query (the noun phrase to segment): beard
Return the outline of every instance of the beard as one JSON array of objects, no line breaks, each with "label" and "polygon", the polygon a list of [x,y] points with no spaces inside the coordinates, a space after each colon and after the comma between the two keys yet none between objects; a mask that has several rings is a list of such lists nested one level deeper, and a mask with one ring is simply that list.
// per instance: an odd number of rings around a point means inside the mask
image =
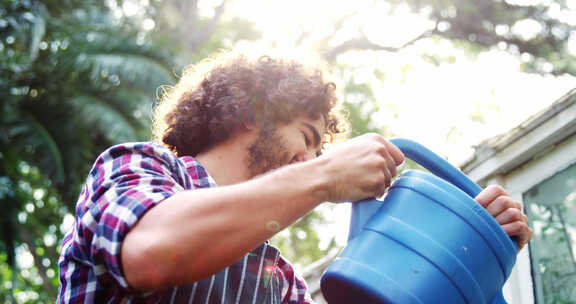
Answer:
[{"label": "beard", "polygon": [[257,139],[248,148],[247,162],[251,178],[278,168],[283,166],[289,163],[289,154],[285,144],[281,137],[276,132],[275,127],[263,127],[260,131]]}]

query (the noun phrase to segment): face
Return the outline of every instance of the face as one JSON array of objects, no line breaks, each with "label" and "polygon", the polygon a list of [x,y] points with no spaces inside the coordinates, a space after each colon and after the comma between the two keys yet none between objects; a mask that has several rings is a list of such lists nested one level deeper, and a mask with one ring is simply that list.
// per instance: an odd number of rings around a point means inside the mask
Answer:
[{"label": "face", "polygon": [[315,120],[307,117],[299,117],[289,123],[260,129],[258,137],[248,148],[248,167],[252,177],[261,174],[288,164],[309,160],[314,158],[320,154],[322,140],[325,130],[324,119],[321,117]]}]

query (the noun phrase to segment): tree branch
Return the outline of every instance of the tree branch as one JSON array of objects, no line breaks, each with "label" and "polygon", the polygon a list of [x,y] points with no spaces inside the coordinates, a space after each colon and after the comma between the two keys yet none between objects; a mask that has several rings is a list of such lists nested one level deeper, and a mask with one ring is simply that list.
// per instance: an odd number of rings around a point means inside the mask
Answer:
[{"label": "tree branch", "polygon": [[187,1],[172,0],[167,3],[173,7],[174,13],[180,19],[176,22],[180,25],[176,27],[179,33],[179,36],[182,40],[184,46],[193,50],[196,33],[196,31],[190,29],[190,25],[197,26],[198,22],[198,0],[185,0]]},{"label": "tree branch", "polygon": [[324,58],[328,61],[333,61],[340,54],[346,52],[350,50],[379,50],[391,52],[397,52],[415,43],[420,40],[431,36],[438,33],[438,21],[434,28],[430,30],[424,32],[410,40],[406,42],[402,45],[398,47],[386,46],[381,45],[371,42],[364,34],[359,38],[355,38],[348,40],[324,53]]}]

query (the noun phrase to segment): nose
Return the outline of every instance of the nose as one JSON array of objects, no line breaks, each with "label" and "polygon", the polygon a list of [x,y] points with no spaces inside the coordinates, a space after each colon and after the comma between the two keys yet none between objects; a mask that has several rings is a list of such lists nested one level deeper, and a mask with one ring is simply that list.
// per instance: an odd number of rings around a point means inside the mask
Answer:
[{"label": "nose", "polygon": [[316,156],[316,151],[313,150],[315,149],[307,149],[307,150],[299,154],[298,155],[298,161],[301,162],[311,160],[315,158]]}]

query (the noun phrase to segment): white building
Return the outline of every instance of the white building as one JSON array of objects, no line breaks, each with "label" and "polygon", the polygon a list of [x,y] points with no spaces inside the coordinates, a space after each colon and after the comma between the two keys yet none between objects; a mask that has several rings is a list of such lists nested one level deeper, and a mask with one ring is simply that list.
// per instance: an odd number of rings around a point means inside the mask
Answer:
[{"label": "white building", "polygon": [[576,303],[576,90],[573,90],[550,106],[507,133],[490,139],[476,147],[475,155],[460,168],[480,185],[499,184],[505,187],[515,199],[522,201],[531,225],[535,232],[533,240],[519,255],[515,269],[505,287],[505,296],[510,304],[523,303],[523,304]]}]

